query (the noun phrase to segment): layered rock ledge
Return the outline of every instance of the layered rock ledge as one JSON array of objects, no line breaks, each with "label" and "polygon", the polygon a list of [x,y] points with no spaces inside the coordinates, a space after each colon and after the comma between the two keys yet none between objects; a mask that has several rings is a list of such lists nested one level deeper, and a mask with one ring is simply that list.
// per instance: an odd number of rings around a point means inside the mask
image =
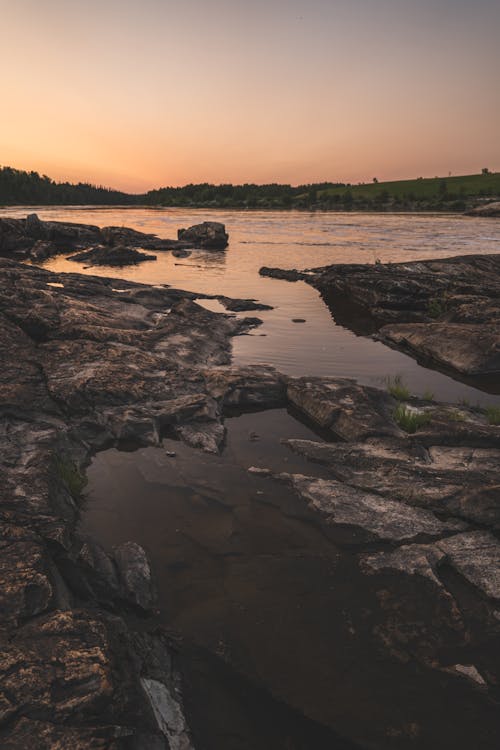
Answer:
[{"label": "layered rock ledge", "polygon": [[304,272],[265,268],[261,269],[260,274],[290,280],[304,280],[318,289],[338,322],[363,334],[375,334],[384,342],[410,354],[425,362],[431,362],[465,376],[491,376],[500,374],[500,255],[474,255],[435,260],[388,264],[341,264],[312,269]]}]

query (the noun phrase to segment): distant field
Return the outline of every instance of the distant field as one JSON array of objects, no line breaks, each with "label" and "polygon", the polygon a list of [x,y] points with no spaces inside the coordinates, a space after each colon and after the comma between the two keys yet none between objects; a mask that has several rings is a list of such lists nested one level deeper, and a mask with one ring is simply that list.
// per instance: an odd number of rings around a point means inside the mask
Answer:
[{"label": "distant field", "polygon": [[455,195],[459,197],[493,196],[500,195],[500,173],[492,173],[460,176],[425,178],[387,182],[370,183],[345,187],[332,187],[318,193],[322,196],[345,196],[346,190],[350,192],[353,198],[363,198],[372,200],[382,193],[387,193],[392,197],[400,199],[433,199],[441,197],[446,193]]}]

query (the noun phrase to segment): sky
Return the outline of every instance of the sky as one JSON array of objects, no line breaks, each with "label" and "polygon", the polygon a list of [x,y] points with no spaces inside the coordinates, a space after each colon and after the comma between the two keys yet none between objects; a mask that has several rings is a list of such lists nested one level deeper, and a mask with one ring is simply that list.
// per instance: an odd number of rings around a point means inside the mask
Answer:
[{"label": "sky", "polygon": [[85,180],[138,193],[159,186],[203,182],[283,182],[298,184],[323,180],[353,182],[479,172],[484,167],[500,171],[500,0],[0,0],[0,66],[3,81],[0,103],[0,165],[39,171],[59,180]]}]

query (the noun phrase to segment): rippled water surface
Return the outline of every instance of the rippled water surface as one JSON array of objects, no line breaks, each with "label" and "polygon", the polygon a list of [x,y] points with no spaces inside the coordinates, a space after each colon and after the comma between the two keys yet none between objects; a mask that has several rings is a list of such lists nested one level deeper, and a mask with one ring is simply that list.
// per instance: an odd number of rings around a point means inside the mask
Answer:
[{"label": "rippled water surface", "polygon": [[[171,238],[177,237],[177,229],[206,220],[223,221],[230,235],[230,245],[225,252],[194,251],[188,259],[177,259],[168,252],[159,252],[157,261],[123,269],[97,268],[87,269],[60,256],[46,263],[47,268],[59,271],[72,271],[120,277],[148,283],[167,284],[194,291],[240,297],[253,297],[274,306],[274,310],[258,313],[264,324],[249,335],[234,340],[234,358],[237,363],[266,362],[289,374],[350,376],[364,383],[380,385],[387,376],[401,374],[414,393],[432,391],[437,398],[486,402],[499,400],[440,373],[420,366],[407,356],[335,324],[329,311],[316,290],[302,282],[295,283],[260,277],[257,270],[264,265],[300,269],[340,262],[374,263],[376,259],[386,262],[443,257],[465,254],[500,252],[500,220],[444,215],[277,212],[169,209],[52,207],[31,208],[1,209],[0,215],[23,216],[35,210],[41,218],[89,223],[101,226],[122,225]],[[292,323],[292,318],[305,318],[305,324]]]}]

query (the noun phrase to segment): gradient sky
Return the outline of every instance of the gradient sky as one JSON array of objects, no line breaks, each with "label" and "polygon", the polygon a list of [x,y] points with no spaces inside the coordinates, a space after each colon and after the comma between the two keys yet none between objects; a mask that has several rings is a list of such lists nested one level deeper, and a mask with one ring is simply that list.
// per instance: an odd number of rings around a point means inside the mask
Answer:
[{"label": "gradient sky", "polygon": [[324,180],[357,181],[478,172],[484,166],[500,171],[500,0],[169,0],[0,0],[0,62],[3,80],[0,125],[0,164],[44,172],[57,179],[87,180],[133,191],[191,182],[304,182]]}]

